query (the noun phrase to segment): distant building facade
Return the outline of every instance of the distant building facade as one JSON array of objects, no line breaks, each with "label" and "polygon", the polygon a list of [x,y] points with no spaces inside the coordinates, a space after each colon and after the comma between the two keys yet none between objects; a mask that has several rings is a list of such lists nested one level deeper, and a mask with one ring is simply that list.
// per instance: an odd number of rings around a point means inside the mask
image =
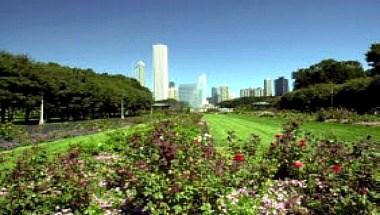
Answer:
[{"label": "distant building facade", "polygon": [[173,99],[178,100],[178,90],[175,86],[175,84],[172,80],[170,83],[169,81],[169,88],[168,97],[169,99]]},{"label": "distant building facade", "polygon": [[222,86],[218,88],[220,89],[219,90],[218,103],[221,102],[226,101],[230,99],[230,91],[228,86]]},{"label": "distant building facade", "polygon": [[166,45],[160,44],[156,44],[158,45],[153,45],[153,86],[154,98],[156,101],[160,100],[164,100],[168,99],[168,92],[169,94],[168,85],[169,85],[168,80],[168,50]]},{"label": "distant building facade", "polygon": [[197,88],[197,84],[180,84],[178,88],[179,101],[186,102],[191,107],[197,107],[198,105],[199,94]]},{"label": "distant building facade", "polygon": [[264,95],[262,96],[268,96],[266,97],[271,96],[272,96],[272,80],[268,79],[265,79],[264,82]]},{"label": "distant building facade", "polygon": [[281,96],[287,93],[289,89],[288,81],[289,80],[283,77],[279,77],[279,78],[275,80],[275,96]]},{"label": "distant building facade", "polygon": [[211,96],[210,100],[211,102],[209,103],[213,104],[217,104],[218,102],[219,93],[218,92],[218,88],[214,87],[212,87],[211,92]]},{"label": "distant building facade", "polygon": [[240,91],[240,97],[262,97],[264,94],[264,92],[262,88],[258,87],[259,88],[253,88],[255,89],[250,88],[242,89]]},{"label": "distant building facade", "polygon": [[253,90],[253,96],[256,97],[262,97],[264,93],[263,94],[263,89],[259,87],[254,89]]},{"label": "distant building facade", "polygon": [[251,88],[244,88],[246,89],[241,89],[240,92],[240,97],[250,97],[254,96],[253,91],[253,89]]},{"label": "distant building facade", "polygon": [[140,85],[145,87],[146,86],[145,69],[145,65],[143,61],[138,61],[135,66],[135,76],[138,81],[140,84]]}]

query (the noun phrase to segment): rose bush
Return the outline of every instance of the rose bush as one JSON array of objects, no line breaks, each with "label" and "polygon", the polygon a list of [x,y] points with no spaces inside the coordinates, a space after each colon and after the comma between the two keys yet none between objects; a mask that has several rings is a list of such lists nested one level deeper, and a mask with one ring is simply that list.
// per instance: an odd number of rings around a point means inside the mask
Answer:
[{"label": "rose bush", "polygon": [[286,123],[283,132],[273,137],[273,142],[264,153],[257,155],[256,151],[261,139],[253,134],[246,140],[240,140],[233,131],[229,132],[226,140],[230,147],[216,147],[208,130],[207,123],[202,120],[202,115],[194,114],[174,115],[169,118],[161,117],[148,124],[134,127],[129,130],[110,133],[108,141],[93,147],[77,145],[68,152],[50,159],[42,149],[34,148],[17,158],[15,165],[1,172],[0,185],[0,214],[68,214],[72,213],[83,214],[375,214],[378,200],[376,176],[377,166],[376,159],[378,144],[369,139],[356,143],[348,143],[317,139],[311,135],[298,133],[299,120]]}]

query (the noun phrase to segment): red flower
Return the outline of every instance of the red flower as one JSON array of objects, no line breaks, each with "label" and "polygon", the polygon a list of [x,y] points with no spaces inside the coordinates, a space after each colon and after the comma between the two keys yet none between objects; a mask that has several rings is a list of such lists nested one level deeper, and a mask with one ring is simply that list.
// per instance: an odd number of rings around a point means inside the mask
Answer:
[{"label": "red flower", "polygon": [[340,164],[335,164],[330,167],[331,171],[337,174],[339,174],[342,170],[342,165]]},{"label": "red flower", "polygon": [[298,160],[294,162],[293,165],[295,167],[299,169],[304,167],[304,164],[299,160]]},{"label": "red flower", "polygon": [[298,146],[302,149],[305,147],[306,147],[306,140],[305,139],[301,139]]},{"label": "red flower", "polygon": [[244,154],[240,153],[238,153],[234,156],[233,160],[238,161],[245,161],[245,157]]}]

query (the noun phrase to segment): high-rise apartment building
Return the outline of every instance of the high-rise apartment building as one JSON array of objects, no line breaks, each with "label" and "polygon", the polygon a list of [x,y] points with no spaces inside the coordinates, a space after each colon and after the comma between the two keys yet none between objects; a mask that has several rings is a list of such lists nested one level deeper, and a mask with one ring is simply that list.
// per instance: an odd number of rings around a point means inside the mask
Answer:
[{"label": "high-rise apartment building", "polygon": [[281,96],[288,92],[288,87],[289,89],[288,83],[288,79],[287,79],[283,77],[279,77],[279,78],[275,80],[275,96]]},{"label": "high-rise apartment building", "polygon": [[145,71],[145,65],[143,61],[138,61],[135,66],[135,76],[138,81],[139,82],[141,86],[146,86]]},{"label": "high-rise apartment building", "polygon": [[264,82],[264,95],[262,96],[272,96],[272,81],[269,79],[265,79]]},{"label": "high-rise apartment building", "polygon": [[229,87],[227,86],[221,86],[220,88],[219,86],[219,91],[218,102],[226,101],[230,99],[230,94]]},{"label": "high-rise apartment building", "polygon": [[247,89],[241,89],[240,92],[240,97],[249,97],[253,96],[253,89],[249,88],[245,88]]},{"label": "high-rise apartment building", "polygon": [[216,87],[212,87],[211,92],[211,102],[212,104],[216,104],[218,103],[218,99],[219,95],[218,90]]},{"label": "high-rise apartment building", "polygon": [[264,93],[263,94],[263,89],[259,87],[254,89],[253,90],[252,94],[254,94],[251,96],[258,97],[262,97]]},{"label": "high-rise apartment building", "polygon": [[160,44],[156,44],[158,45],[153,45],[153,86],[154,97],[155,101],[168,99],[168,92],[169,94],[168,85],[169,87],[168,78],[168,50],[166,45]]}]

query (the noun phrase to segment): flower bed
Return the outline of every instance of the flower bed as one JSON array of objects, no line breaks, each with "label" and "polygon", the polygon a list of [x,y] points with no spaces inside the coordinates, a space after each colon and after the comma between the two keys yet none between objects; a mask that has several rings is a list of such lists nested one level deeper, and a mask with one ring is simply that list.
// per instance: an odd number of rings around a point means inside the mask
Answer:
[{"label": "flower bed", "polygon": [[[375,203],[378,199],[375,189],[375,144],[370,140],[364,140],[354,145],[315,139],[311,136],[300,137],[297,133],[298,124],[294,121],[286,125],[283,133],[276,135],[271,146],[261,159],[257,159],[254,149],[260,139],[253,135],[246,145],[241,147],[232,147],[222,152],[214,147],[213,138],[208,132],[207,124],[201,120],[202,115],[179,115],[170,119],[162,119],[153,124],[137,128],[132,132],[122,131],[110,134],[109,141],[96,147],[90,148],[81,147],[73,148],[67,153],[58,156],[53,160],[48,160],[44,152],[36,148],[18,158],[15,167],[1,173],[0,189],[0,214],[12,214],[28,213],[45,214],[49,213],[64,214],[74,213],[101,214],[266,214],[367,214],[376,213]],[[226,140],[232,143],[236,137],[232,131]]]}]

